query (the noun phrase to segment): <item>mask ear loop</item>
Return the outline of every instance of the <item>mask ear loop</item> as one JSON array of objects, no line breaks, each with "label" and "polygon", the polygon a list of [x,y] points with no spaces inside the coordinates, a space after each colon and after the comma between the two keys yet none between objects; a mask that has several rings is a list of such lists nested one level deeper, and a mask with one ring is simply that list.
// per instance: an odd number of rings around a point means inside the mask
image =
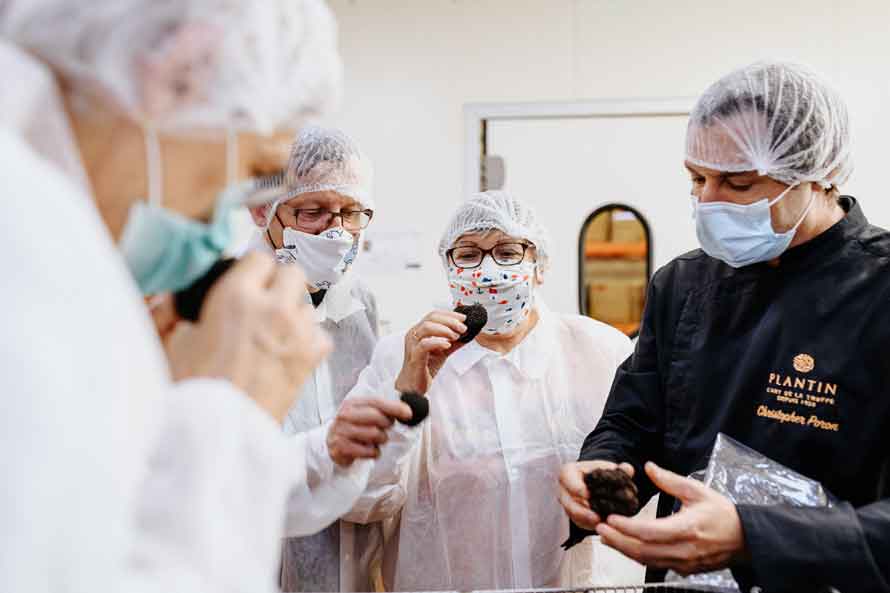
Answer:
[{"label": "mask ear loop", "polygon": [[798,185],[797,183],[790,185],[774,199],[768,202],[768,206],[772,207],[774,205],[783,199],[792,189]]},{"label": "mask ear loop", "polygon": [[814,193],[811,199],[809,204],[804,211],[802,215],[798,221],[790,231],[791,232],[795,232],[803,222],[812,208],[815,204],[816,199],[817,195]]},{"label": "mask ear loop", "polygon": [[272,238],[269,230],[271,223],[272,218],[277,219],[282,230],[282,248],[284,248],[283,239],[283,232],[285,227],[278,214],[277,210],[279,205],[278,202],[272,203],[272,210],[273,214],[269,218],[269,222],[265,230],[268,239],[274,250],[275,249],[279,249]]},{"label": "mask ear loop", "polygon": [[226,179],[228,187],[234,185],[238,179],[239,151],[237,132],[230,126],[226,128],[226,137],[225,141],[226,147]]},{"label": "mask ear loop", "polygon": [[162,190],[163,176],[161,156],[158,136],[156,128],[153,123],[149,122],[143,126],[143,134],[145,146],[148,188],[148,196],[149,204],[158,207],[162,206]]},{"label": "mask ear loop", "polygon": [[[799,219],[794,226],[785,233],[791,233],[795,232],[803,222],[814,205],[816,198],[816,194],[813,195],[808,205]],[[797,183],[791,185],[778,196],[767,203],[770,207],[777,203],[787,195],[792,189],[798,185]]]}]

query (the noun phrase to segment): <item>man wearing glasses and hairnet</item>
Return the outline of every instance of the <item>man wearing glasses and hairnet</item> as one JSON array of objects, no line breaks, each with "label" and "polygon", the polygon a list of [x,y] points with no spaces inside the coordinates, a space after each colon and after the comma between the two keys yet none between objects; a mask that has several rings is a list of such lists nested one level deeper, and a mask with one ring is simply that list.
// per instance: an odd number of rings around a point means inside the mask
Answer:
[{"label": "man wearing glasses and hairnet", "polygon": [[[7,225],[0,237],[0,256],[12,287],[0,293],[4,333],[0,390],[4,402],[0,444],[4,481],[0,502],[0,578],[4,590],[33,592],[215,591],[274,591],[283,524],[292,534],[307,535],[324,528],[352,505],[367,477],[374,451],[358,450],[345,427],[378,441],[394,418],[410,419],[411,409],[399,402],[363,400],[364,420],[340,416],[314,436],[329,444],[326,461],[338,467],[322,476],[312,475],[319,451],[302,438],[283,438],[280,428],[301,386],[332,347],[309,306],[292,297],[304,291],[305,278],[297,266],[279,266],[269,255],[250,253],[232,267],[210,290],[195,323],[182,325],[162,347],[139,293],[177,291],[208,270],[226,245],[228,208],[245,203],[255,185],[238,179],[261,162],[281,139],[332,102],[340,85],[333,20],[323,3],[313,0],[232,1],[48,0],[0,3],[0,67],[11,82],[0,93],[0,160],[5,193],[0,208]],[[197,213],[217,194],[212,223],[206,224],[165,208],[168,201]],[[36,230],[29,222],[37,209],[51,214],[50,227]]]},{"label": "man wearing glasses and hairnet", "polygon": [[[755,585],[766,591],[817,591],[832,585],[845,593],[890,591],[890,502],[886,473],[890,452],[890,363],[890,316],[886,313],[890,291],[890,233],[869,224],[857,199],[839,193],[852,171],[849,122],[843,99],[816,75],[801,66],[782,63],[758,63],[728,74],[705,91],[689,117],[684,164],[692,180],[692,209],[701,249],[678,257],[656,273],[650,285],[641,332],[634,353],[618,370],[603,417],[582,446],[579,462],[565,465],[560,480],[560,498],[579,540],[583,529],[600,534],[602,541],[649,566],[655,579],[667,568],[686,575],[730,567],[744,591]],[[830,508],[740,505],[685,476],[705,466],[719,431],[820,483],[841,501]],[[658,518],[599,517],[589,508],[583,472],[618,466],[634,478],[643,502],[661,489]]]},{"label": "man wearing glasses and hairnet", "polygon": [[[307,126],[297,135],[285,173],[285,193],[277,202],[250,210],[259,229],[250,245],[253,250],[272,253],[282,265],[297,264],[306,274],[306,290],[292,298],[314,305],[317,318],[334,343],[334,352],[312,374],[284,421],[284,431],[290,435],[309,433],[308,446],[318,451],[313,459],[333,458],[336,469],[347,465],[354,455],[374,456],[384,434],[380,433],[364,442],[345,442],[355,452],[331,448],[316,428],[331,423],[335,416],[348,418],[363,411],[353,400],[340,405],[370,360],[378,335],[377,311],[374,297],[358,280],[351,269],[358,254],[362,232],[368,227],[373,215],[371,164],[351,139],[338,130]],[[370,591],[369,556],[380,543],[378,525],[361,526],[341,520],[316,535],[301,538],[289,537],[284,543],[281,571],[282,591]],[[322,468],[312,468],[313,472],[323,473]]]}]

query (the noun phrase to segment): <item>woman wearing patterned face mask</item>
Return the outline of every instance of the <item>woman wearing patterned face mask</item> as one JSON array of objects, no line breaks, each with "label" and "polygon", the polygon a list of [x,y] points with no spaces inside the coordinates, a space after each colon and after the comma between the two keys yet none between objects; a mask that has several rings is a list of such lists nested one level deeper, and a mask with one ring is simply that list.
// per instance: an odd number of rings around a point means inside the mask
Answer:
[{"label": "woman wearing patterned face mask", "polygon": [[519,588],[568,585],[590,581],[592,568],[591,546],[566,554],[559,549],[568,532],[552,487],[563,461],[572,459],[585,434],[598,418],[615,370],[631,349],[629,340],[617,330],[588,318],[550,312],[537,293],[549,263],[548,237],[532,210],[503,191],[475,195],[458,207],[438,245],[454,305],[479,303],[487,309],[488,321],[476,339],[467,344],[457,341],[467,329],[464,316],[449,310],[433,311],[404,334],[382,338],[369,365],[346,400],[371,393],[396,400],[400,393],[413,392],[429,398],[429,419],[418,427],[395,427],[373,470],[368,487],[346,518],[360,522],[399,518],[397,529],[387,540],[383,557],[383,575],[387,589],[400,590]]}]

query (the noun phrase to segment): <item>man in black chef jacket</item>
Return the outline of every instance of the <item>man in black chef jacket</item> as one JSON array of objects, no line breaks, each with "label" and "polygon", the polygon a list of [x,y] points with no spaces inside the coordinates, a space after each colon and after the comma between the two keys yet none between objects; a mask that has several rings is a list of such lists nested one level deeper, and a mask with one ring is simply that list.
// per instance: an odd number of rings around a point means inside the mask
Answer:
[{"label": "man in black chef jacket", "polygon": [[[890,233],[869,224],[858,201],[838,191],[852,171],[848,117],[842,99],[808,69],[785,63],[758,63],[731,73],[712,85],[698,101],[689,119],[685,165],[692,179],[692,206],[701,249],[676,258],[653,275],[636,351],[618,370],[602,419],[584,443],[579,462],[563,466],[559,497],[573,524],[571,542],[594,530],[605,543],[650,567],[649,580],[659,579],[667,568],[686,574],[730,567],[745,592],[755,585],[766,591],[814,591],[831,585],[845,592],[890,591],[890,497],[884,483],[890,452]],[[723,496],[684,476],[706,466],[717,432],[723,432],[775,460],[819,482],[843,502],[831,508],[734,505]],[[640,491],[641,504],[661,489],[657,519],[611,516],[605,523],[589,510],[583,472],[617,465],[632,475]]]}]

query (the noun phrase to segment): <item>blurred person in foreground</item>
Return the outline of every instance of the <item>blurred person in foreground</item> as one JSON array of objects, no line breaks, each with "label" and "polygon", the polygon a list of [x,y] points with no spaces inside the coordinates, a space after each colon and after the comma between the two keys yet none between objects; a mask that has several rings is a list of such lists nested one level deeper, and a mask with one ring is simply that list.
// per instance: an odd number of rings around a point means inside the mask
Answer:
[{"label": "blurred person in foreground", "polygon": [[[322,528],[351,506],[371,462],[343,463],[323,478],[314,474],[305,441],[283,438],[279,427],[299,388],[332,347],[307,306],[292,299],[306,281],[297,267],[280,267],[268,256],[250,253],[211,289],[197,323],[179,329],[163,349],[139,294],[177,290],[194,280],[222,252],[223,214],[244,200],[236,164],[261,160],[281,129],[292,130],[335,98],[339,77],[332,18],[320,1],[227,2],[210,0],[154,2],[96,0],[77,2],[41,2],[7,2],[0,7],[0,64],[12,81],[0,94],[0,140],[5,196],[0,205],[6,224],[0,245],[13,289],[3,292],[4,359],[0,382],[5,400],[1,442],[4,482],[0,516],[0,577],[9,591],[272,591],[283,524],[306,535]],[[361,426],[379,438],[394,416],[411,416],[401,403],[369,402],[355,418],[340,417],[327,434],[334,448],[349,440],[343,426]],[[169,211],[162,204],[200,202],[217,193],[216,210],[209,225]],[[38,211],[51,223],[36,231],[29,222]]]}]

